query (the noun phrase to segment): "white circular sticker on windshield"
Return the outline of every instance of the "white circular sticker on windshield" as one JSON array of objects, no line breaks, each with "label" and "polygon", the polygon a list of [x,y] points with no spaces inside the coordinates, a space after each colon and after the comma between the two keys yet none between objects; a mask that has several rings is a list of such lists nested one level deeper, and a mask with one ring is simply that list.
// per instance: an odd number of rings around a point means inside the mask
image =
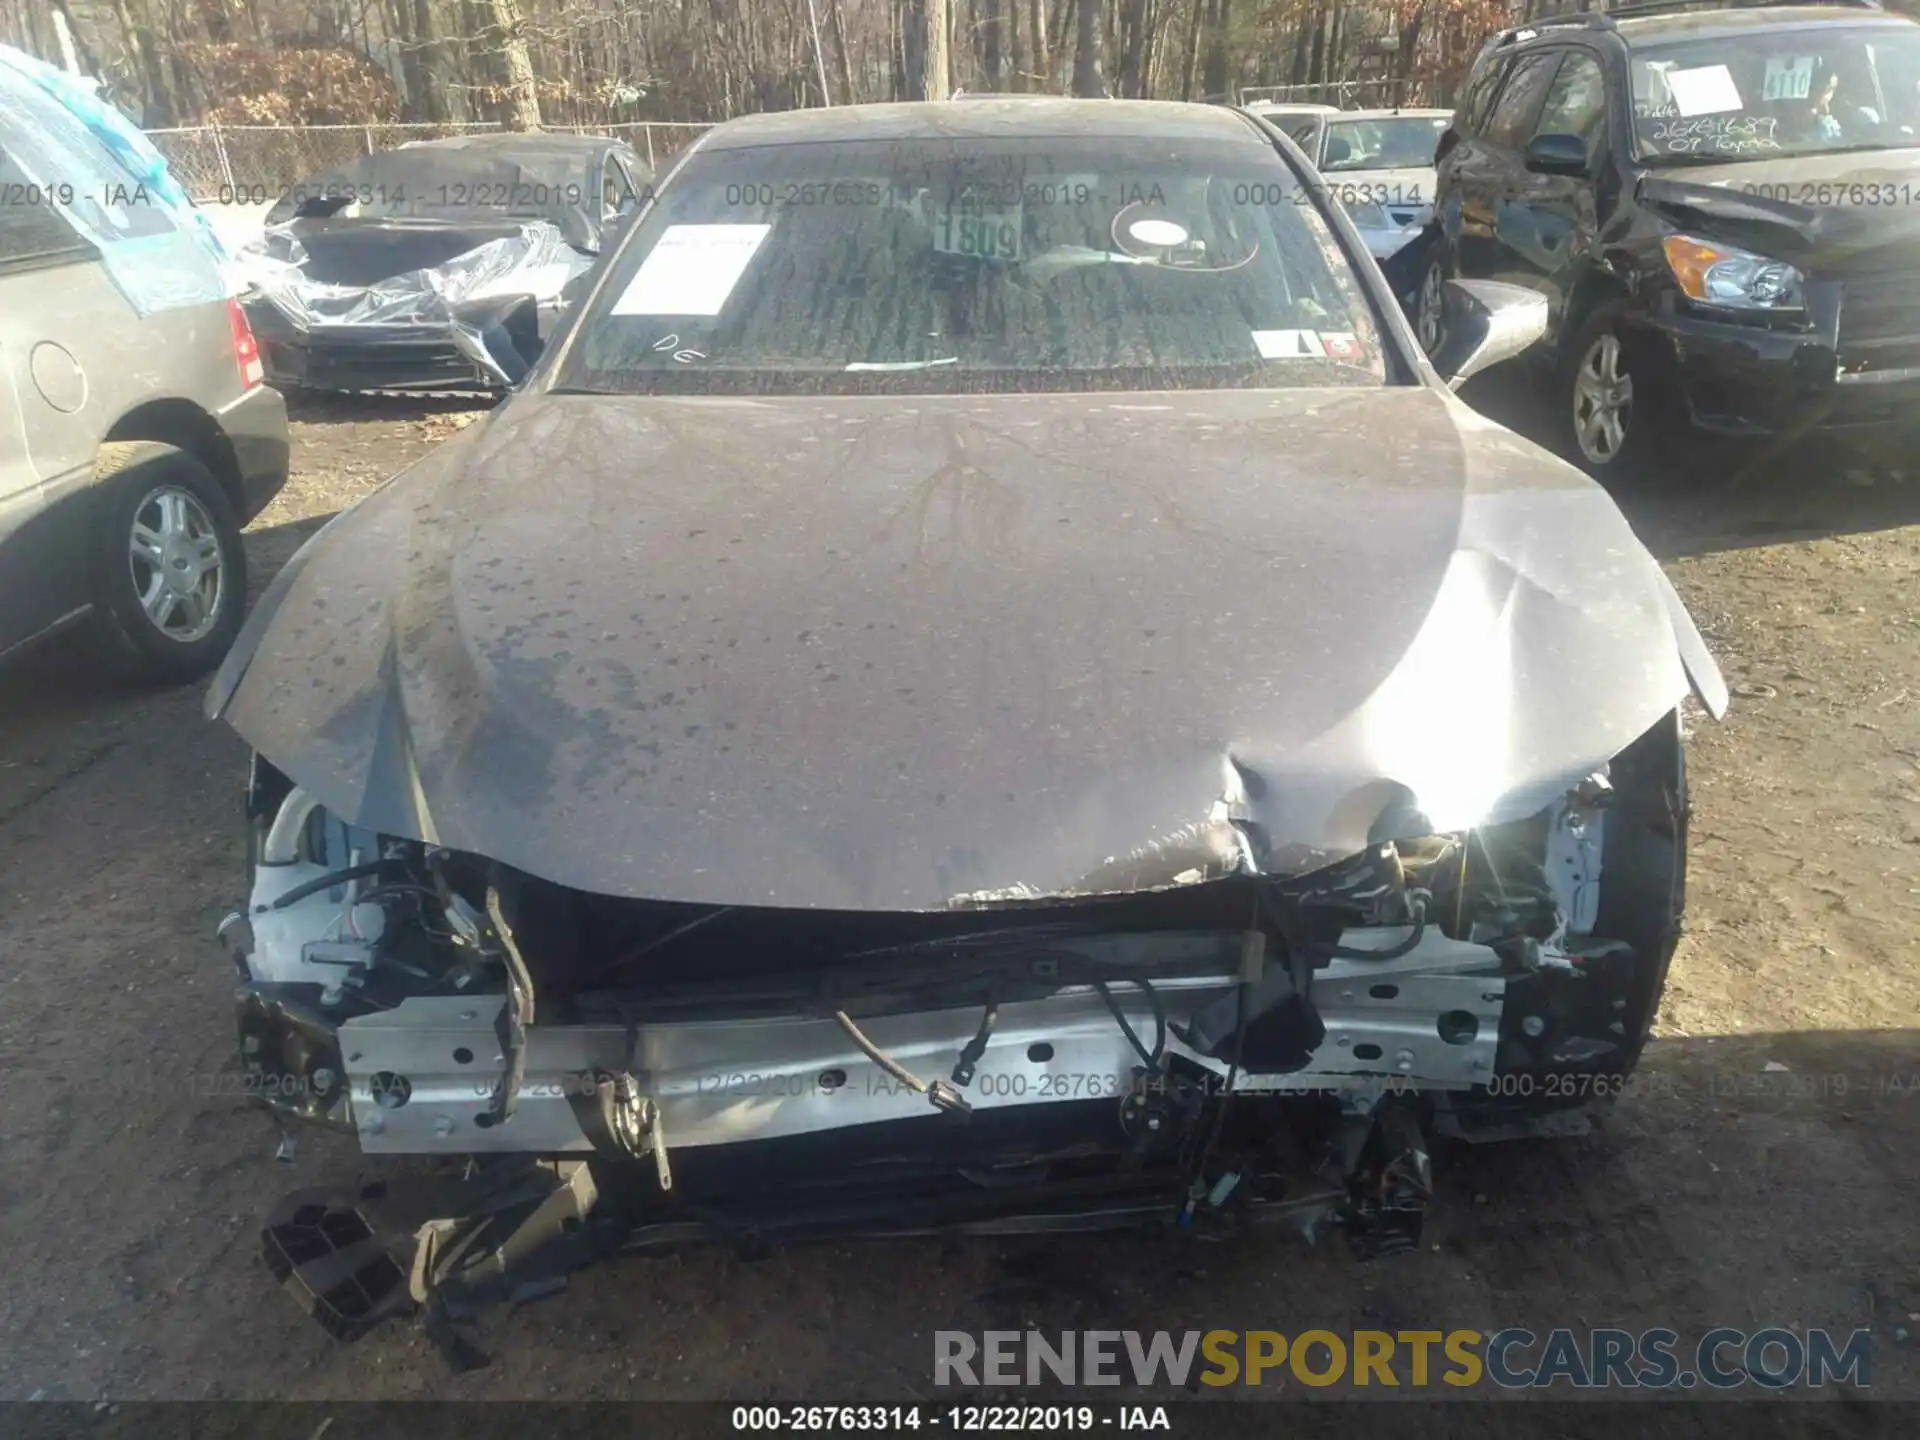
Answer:
[{"label": "white circular sticker on windshield", "polygon": [[1185,244],[1190,237],[1188,231],[1182,226],[1174,222],[1162,219],[1139,219],[1129,225],[1128,233],[1131,238],[1145,245],[1155,247],[1171,247]]}]

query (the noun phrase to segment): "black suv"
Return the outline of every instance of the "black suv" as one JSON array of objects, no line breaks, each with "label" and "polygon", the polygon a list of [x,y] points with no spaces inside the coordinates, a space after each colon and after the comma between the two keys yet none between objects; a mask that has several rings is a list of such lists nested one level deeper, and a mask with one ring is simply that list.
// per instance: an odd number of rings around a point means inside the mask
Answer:
[{"label": "black suv", "polygon": [[1553,371],[1555,430],[1590,473],[1609,474],[1648,459],[1676,426],[1729,435],[1792,434],[1854,426],[1916,426],[1920,411],[1920,25],[1865,4],[1727,6],[1681,3],[1641,4],[1532,22],[1494,35],[1480,53],[1439,150],[1433,258],[1420,287],[1415,324],[1430,351],[1445,330],[1444,282],[1449,276],[1517,282],[1546,292],[1551,318],[1539,354]]}]

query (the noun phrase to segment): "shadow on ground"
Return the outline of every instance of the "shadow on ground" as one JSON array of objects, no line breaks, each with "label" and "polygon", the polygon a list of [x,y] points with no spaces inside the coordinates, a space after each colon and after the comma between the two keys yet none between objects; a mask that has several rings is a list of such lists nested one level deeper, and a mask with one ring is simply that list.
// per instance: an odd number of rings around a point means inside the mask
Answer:
[{"label": "shadow on ground", "polygon": [[[1882,435],[1848,438],[1814,437],[1792,442],[1734,442],[1683,437],[1656,468],[1607,482],[1609,489],[1648,548],[1663,560],[1787,542],[1920,525],[1920,448],[1900,438]],[[1460,394],[1481,413],[1552,449],[1558,440],[1544,389],[1515,364],[1477,376]]]},{"label": "shadow on ground", "polygon": [[293,391],[287,395],[288,414],[291,422],[316,425],[409,420],[435,414],[450,414],[491,408],[502,398],[482,393],[440,392],[425,394],[394,394],[374,392],[341,392]]}]

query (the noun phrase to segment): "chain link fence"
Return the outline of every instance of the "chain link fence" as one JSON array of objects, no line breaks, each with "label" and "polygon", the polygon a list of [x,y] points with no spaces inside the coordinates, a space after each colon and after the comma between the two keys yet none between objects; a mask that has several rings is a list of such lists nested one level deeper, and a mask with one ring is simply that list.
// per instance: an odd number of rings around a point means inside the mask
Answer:
[{"label": "chain link fence", "polygon": [[712,126],[712,122],[636,122],[606,125],[597,129],[578,126],[580,133],[605,133],[625,140],[656,169],[663,168],[669,159]]},{"label": "chain link fence", "polygon": [[[501,132],[504,127],[491,123],[468,124],[390,124],[290,126],[198,126],[146,131],[150,140],[167,159],[171,173],[193,199],[201,203],[262,204],[273,201],[294,184],[363,156],[412,142],[464,134]],[[550,126],[548,132],[607,134],[624,140],[657,167],[710,126],[699,122],[635,122],[602,126]]]}]

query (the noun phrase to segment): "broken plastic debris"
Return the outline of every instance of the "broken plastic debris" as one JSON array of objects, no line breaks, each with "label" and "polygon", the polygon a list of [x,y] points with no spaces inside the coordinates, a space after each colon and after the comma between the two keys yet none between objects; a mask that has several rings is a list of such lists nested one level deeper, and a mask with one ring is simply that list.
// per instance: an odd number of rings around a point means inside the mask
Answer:
[{"label": "broken plastic debris", "polygon": [[1763,1065],[1763,1072],[1770,1073],[1784,1073],[1789,1071],[1789,1067],[1777,1061],[1769,1060]]}]

